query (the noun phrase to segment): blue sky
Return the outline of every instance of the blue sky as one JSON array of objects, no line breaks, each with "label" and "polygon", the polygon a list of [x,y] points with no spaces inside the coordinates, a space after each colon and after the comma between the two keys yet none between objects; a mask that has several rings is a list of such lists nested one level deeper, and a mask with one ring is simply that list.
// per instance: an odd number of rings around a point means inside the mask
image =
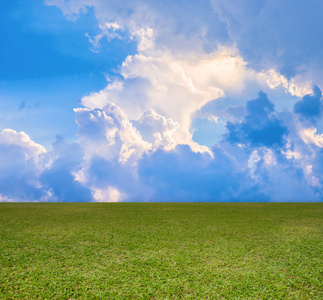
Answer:
[{"label": "blue sky", "polygon": [[1,3],[0,98],[0,201],[289,201],[321,201],[323,190],[323,123],[322,119],[323,57],[323,29],[320,25],[323,5],[320,1],[236,0],[162,1],[62,0],[29,1],[15,0]]}]

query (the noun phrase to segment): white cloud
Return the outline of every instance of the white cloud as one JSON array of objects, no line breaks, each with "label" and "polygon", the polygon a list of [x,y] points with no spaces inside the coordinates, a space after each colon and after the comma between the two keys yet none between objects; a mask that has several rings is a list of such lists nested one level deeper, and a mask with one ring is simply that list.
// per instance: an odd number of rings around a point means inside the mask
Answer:
[{"label": "white cloud", "polygon": [[303,140],[306,144],[314,144],[319,147],[322,148],[323,148],[323,134],[316,134],[317,129],[313,127],[309,128],[303,129],[300,131],[300,135]]},{"label": "white cloud", "polygon": [[[224,27],[229,21],[222,14],[223,10],[232,12],[242,17],[247,13],[242,5],[240,11],[228,4],[217,1],[212,1],[197,5],[194,1],[189,1],[184,4],[171,1],[162,4],[158,2],[142,0],[134,2],[121,3],[117,1],[85,0],[81,1],[72,0],[68,1],[48,0],[46,4],[59,6],[66,15],[74,15],[81,14],[88,7],[92,7],[102,32],[90,41],[95,49],[99,44],[100,39],[104,36],[112,39],[118,30],[128,31],[129,38],[137,40],[137,55],[127,57],[122,65],[117,71],[124,79],[115,78],[101,91],[83,97],[82,104],[91,109],[98,108],[102,109],[107,103],[112,102],[119,106],[130,120],[138,120],[145,111],[152,109],[160,115],[172,119],[180,124],[180,143],[190,143],[194,149],[200,148],[191,141],[192,135],[190,127],[194,113],[209,102],[220,97],[225,96],[236,99],[234,105],[243,104],[260,90],[275,89],[281,86],[291,95],[302,96],[310,91],[310,83],[299,75],[288,80],[271,66],[268,70],[255,70],[251,68],[241,54],[234,39],[223,42],[219,36],[224,35],[221,30],[214,35],[208,36],[215,26]],[[210,46],[210,39],[216,42]],[[219,13],[224,22],[219,21]],[[205,49],[208,44],[209,50]],[[215,114],[214,118],[220,117]]]},{"label": "white cloud", "polygon": [[165,150],[169,150],[174,148],[178,144],[176,141],[176,133],[180,126],[177,122],[175,122],[170,118],[166,118],[156,113],[153,109],[146,110],[144,113],[138,121],[139,122],[132,122],[139,131],[143,138],[143,139],[147,141],[156,147],[162,146]]},{"label": "white cloud", "polygon": [[251,154],[248,160],[248,166],[250,170],[251,176],[252,178],[257,179],[257,175],[256,177],[255,173],[257,169],[257,164],[261,159],[261,157],[259,155],[257,150],[254,150]]},{"label": "white cloud", "polygon": [[[130,120],[138,120],[146,110],[152,109],[158,114],[166,118],[170,118],[181,126],[176,132],[176,143],[187,143],[196,151],[203,151],[208,150],[192,142],[192,132],[191,127],[192,119],[197,112],[208,103],[220,97],[227,96],[237,99],[236,104],[241,103],[242,99],[248,99],[261,89],[275,88],[282,84],[284,88],[292,94],[302,95],[308,91],[307,86],[298,86],[293,79],[289,80],[273,70],[257,72],[248,67],[236,48],[222,47],[211,53],[180,54],[167,50],[158,49],[153,45],[153,51],[145,51],[133,56],[128,56],[118,71],[124,79],[117,78],[108,84],[106,88],[98,92],[83,97],[82,104],[90,108],[102,108],[109,102],[114,102],[121,108]],[[212,111],[209,116],[215,119],[223,117]],[[254,85],[254,90],[249,88]]]},{"label": "white cloud", "polygon": [[108,85],[104,90],[83,97],[82,102],[86,107],[95,108],[102,108],[109,102],[115,102],[126,114],[129,119],[138,120],[145,111],[152,109],[160,115],[170,118],[180,125],[178,143],[192,143],[190,127],[192,115],[207,103],[224,95],[223,89],[241,89],[245,80],[244,75],[249,72],[242,58],[238,55],[233,55],[230,48],[223,48],[211,54],[203,54],[199,57],[185,56],[180,57],[167,51],[158,51],[148,56],[141,54],[128,57],[120,68],[120,72],[124,80],[117,79]]},{"label": "white cloud", "polygon": [[264,159],[264,163],[269,166],[273,166],[277,165],[277,161],[274,153],[271,149],[266,149],[263,159]]},{"label": "white cloud", "polygon": [[[315,146],[323,148],[323,136],[317,133],[315,128],[300,129],[296,119],[283,109],[293,107],[295,98],[312,92],[313,74],[321,74],[315,67],[313,72],[307,63],[295,51],[300,42],[288,37],[300,33],[292,30],[299,13],[292,10],[284,11],[293,21],[292,26],[285,26],[288,20],[276,13],[282,1],[253,1],[252,7],[244,2],[215,0],[199,2],[189,0],[185,2],[140,0],[127,2],[95,0],[47,0],[46,4],[59,6],[65,15],[73,19],[91,7],[98,21],[100,33],[89,39],[94,51],[99,50],[101,39],[128,38],[137,41],[137,54],[127,57],[119,68],[113,71],[121,75],[110,80],[105,88],[82,98],[82,103],[86,108],[75,109],[80,144],[84,150],[85,158],[78,170],[74,173],[78,182],[90,189],[96,201],[121,201],[142,196],[147,190],[162,191],[165,185],[170,187],[165,194],[173,192],[172,180],[176,180],[179,173],[185,183],[191,185],[194,194],[201,186],[195,183],[208,182],[209,192],[217,188],[213,181],[224,180],[217,197],[238,195],[239,185],[245,181],[252,181],[250,193],[257,191],[256,183],[265,194],[276,199],[300,199],[306,195],[315,198],[309,187],[314,186],[319,187],[320,178],[315,167]],[[221,149],[212,150],[212,155],[197,153],[211,150],[192,141],[191,122],[200,110],[202,117],[224,124],[229,120],[242,123],[246,113],[245,104],[261,90],[265,92],[274,91],[281,114],[275,114],[280,122],[280,116],[288,128],[285,132],[290,145],[281,140],[281,150],[240,143],[241,147],[220,143]],[[195,163],[190,174],[196,176],[194,182],[186,174],[194,157]],[[193,196],[187,194],[187,185],[184,184],[179,194],[183,198]],[[241,173],[231,182],[233,164]],[[274,31],[270,28],[277,20],[282,26]],[[201,171],[201,164],[204,160],[211,166]],[[214,110],[208,110],[217,101],[222,101],[222,107],[214,105]],[[142,182],[142,178],[152,182],[152,186]],[[186,145],[182,148],[178,144],[190,145],[194,153]],[[181,172],[173,168],[176,163]],[[205,193],[205,200],[212,195]],[[219,156],[224,162],[217,161]],[[212,2],[214,11],[210,10]],[[222,170],[226,174],[223,179]]]},{"label": "white cloud", "polygon": [[134,33],[133,34],[138,40],[138,45],[137,47],[139,52],[142,52],[153,48],[154,46],[154,31],[152,28],[148,27],[149,28],[142,28],[138,30]]},{"label": "white cloud", "polygon": [[290,76],[302,72],[307,68],[322,69],[322,53],[321,40],[317,37],[322,36],[323,31],[320,25],[323,6],[322,2],[314,0],[304,1],[296,1],[288,0],[284,1],[276,0],[233,0],[229,1],[223,0],[211,0],[215,12],[226,25],[228,33],[233,41],[236,42],[242,54],[247,61],[262,68],[270,69],[273,67],[283,71]]},{"label": "white cloud", "polygon": [[95,188],[93,189],[93,193],[94,201],[99,202],[120,202],[124,200],[125,199],[125,195],[122,194],[117,188],[110,186],[109,187],[105,189],[101,189]]},{"label": "white cloud", "polygon": [[285,151],[281,151],[283,152],[281,153],[285,155],[287,159],[292,159],[299,160],[302,156],[300,152],[292,151],[289,149]]},{"label": "white cloud", "polygon": [[103,109],[98,109],[78,108],[74,109],[76,116],[76,121],[79,127],[78,133],[80,137],[80,142],[85,150],[86,156],[92,156],[94,155],[102,157],[108,160],[112,160],[116,158],[122,163],[124,163],[130,160],[136,161],[142,154],[144,152],[152,148],[148,142],[143,141],[141,136],[128,120],[125,114],[119,107],[112,103],[108,103]]},{"label": "white cloud", "polygon": [[285,89],[285,91],[290,93],[293,96],[302,97],[308,94],[312,94],[312,86],[311,82],[302,76],[301,75],[297,75],[289,80],[278,72],[273,69],[271,69],[266,72],[268,77],[267,78],[267,82],[268,86],[272,89],[274,89],[280,86],[281,84]]},{"label": "white cloud", "polygon": [[23,173],[31,171],[33,174],[31,178],[35,175],[40,173],[46,166],[48,162],[45,158],[46,149],[42,145],[38,144],[31,140],[29,136],[24,132],[18,132],[14,130],[10,129],[4,129],[0,134],[0,162],[2,174],[0,177],[5,177],[7,172],[12,172],[15,167]]},{"label": "white cloud", "polygon": [[38,159],[39,155],[46,153],[46,149],[42,146],[38,144],[31,140],[29,136],[24,132],[23,131],[19,132],[16,131],[11,129],[4,129],[0,134],[0,145],[7,146],[16,146],[16,149],[19,150],[24,153],[24,156],[26,160],[31,159],[31,158]]},{"label": "white cloud", "polygon": [[4,195],[0,194],[0,202],[14,202],[14,199],[11,199],[7,197]]},{"label": "white cloud", "polygon": [[[115,177],[123,187],[130,179],[133,183],[136,176],[136,166],[138,161],[144,153],[152,149],[153,145],[148,142],[143,140],[137,129],[133,126],[124,113],[119,107],[112,103],[108,103],[103,109],[75,108],[76,120],[79,127],[79,142],[84,151],[84,161],[75,175],[76,180],[91,190],[95,201],[121,201],[127,198],[126,192],[119,191],[118,186],[111,185],[111,176],[110,172],[117,172],[118,176]],[[98,172],[109,172],[100,178],[96,178],[93,176],[101,167],[102,163],[107,165],[106,169]],[[98,160],[100,161],[99,166],[94,162]]]},{"label": "white cloud", "polygon": [[4,129],[0,134],[0,164],[1,168],[0,177],[0,192],[2,195],[2,201],[10,199],[18,201],[32,201],[38,199],[43,199],[47,196],[41,191],[41,185],[39,181],[39,176],[48,164],[48,160],[46,156],[46,151],[44,147],[32,141],[26,133],[17,131],[10,129]]},{"label": "white cloud", "polygon": [[104,37],[105,38],[109,41],[110,41],[115,38],[122,39],[122,36],[116,31],[118,31],[122,30],[122,26],[121,26],[115,22],[109,22],[107,23],[99,26],[100,30],[101,30],[100,33],[93,37],[89,36],[86,32],[85,36],[89,38],[88,39],[90,43],[92,46],[91,50],[94,52],[99,52],[101,45],[101,41]]}]

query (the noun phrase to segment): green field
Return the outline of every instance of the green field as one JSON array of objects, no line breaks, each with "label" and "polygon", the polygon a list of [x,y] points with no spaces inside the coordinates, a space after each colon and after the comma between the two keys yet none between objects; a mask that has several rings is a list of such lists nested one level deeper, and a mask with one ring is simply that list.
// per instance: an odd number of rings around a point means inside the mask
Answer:
[{"label": "green field", "polygon": [[7,299],[181,299],[323,299],[323,203],[296,204],[222,203],[119,203],[113,204],[103,203],[35,204],[1,203],[0,208],[0,299]]}]

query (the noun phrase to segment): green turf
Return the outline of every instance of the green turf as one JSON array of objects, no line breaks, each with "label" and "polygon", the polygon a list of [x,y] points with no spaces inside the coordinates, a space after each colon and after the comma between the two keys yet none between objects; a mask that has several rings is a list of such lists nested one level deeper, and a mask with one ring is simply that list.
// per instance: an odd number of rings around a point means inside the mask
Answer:
[{"label": "green turf", "polygon": [[323,299],[323,203],[297,204],[266,204],[194,203],[172,204],[167,203],[79,204],[1,204],[0,205],[0,299],[21,299],[157,299]]}]

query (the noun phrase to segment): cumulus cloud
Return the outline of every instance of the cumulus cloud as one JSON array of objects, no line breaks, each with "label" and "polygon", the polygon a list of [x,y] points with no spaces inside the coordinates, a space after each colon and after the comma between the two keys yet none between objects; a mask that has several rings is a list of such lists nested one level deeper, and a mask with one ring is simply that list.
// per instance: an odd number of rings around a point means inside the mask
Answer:
[{"label": "cumulus cloud", "polygon": [[176,132],[180,127],[178,123],[173,121],[171,118],[166,118],[156,113],[153,109],[146,110],[138,121],[132,121],[132,123],[138,130],[142,136],[144,140],[150,143],[156,147],[164,147],[167,151],[175,147],[177,143],[174,136]]},{"label": "cumulus cloud", "polygon": [[[171,1],[150,1],[142,0],[134,2],[121,3],[114,1],[88,0],[77,1],[47,0],[45,4],[58,6],[66,16],[75,17],[86,12],[88,8],[92,8],[98,21],[100,32],[96,37],[89,39],[92,46],[98,48],[103,37],[108,39],[126,37],[137,41],[137,54],[127,57],[119,68],[113,71],[119,76],[109,78],[107,86],[100,91],[84,96],[81,101],[87,109],[102,109],[109,103],[115,103],[134,124],[148,111],[152,110],[161,117],[179,124],[177,130],[167,131],[167,143],[171,143],[170,148],[178,144],[188,144],[195,151],[211,151],[194,141],[193,134],[199,130],[192,125],[197,115],[210,103],[224,96],[229,107],[200,114],[200,117],[223,124],[227,121],[237,120],[237,112],[231,107],[242,107],[259,89],[269,93],[273,90],[277,90],[281,99],[285,99],[289,106],[292,96],[300,97],[311,92],[311,84],[298,74],[287,77],[279,73],[279,65],[271,64],[257,69],[246,60],[232,31],[231,20],[223,11],[230,13],[233,7],[220,1],[203,1],[197,5],[193,0],[183,3]],[[165,132],[155,133],[155,140],[143,133],[152,144],[159,143],[165,145]],[[239,16],[245,13],[242,6]],[[257,8],[249,13],[257,13]],[[283,101],[277,101],[281,106]]]},{"label": "cumulus cloud", "polygon": [[[79,139],[78,143],[67,144],[60,136],[53,144],[53,150],[47,151],[41,146],[33,142],[26,134],[8,130],[1,133],[3,137],[0,149],[3,161],[8,161],[6,176],[2,175],[4,180],[0,190],[1,201],[20,200],[30,197],[42,201],[230,201],[317,201],[321,195],[323,177],[321,173],[323,144],[321,135],[316,133],[315,129],[305,126],[298,116],[289,111],[277,112],[273,104],[264,93],[260,92],[257,99],[248,101],[244,107],[245,115],[243,119],[234,123],[227,123],[225,134],[222,141],[213,146],[209,152],[194,151],[188,144],[182,145],[175,143],[171,134],[177,130],[179,125],[171,119],[167,119],[152,110],[146,111],[138,121],[130,122],[121,109],[113,103],[108,103],[103,109],[75,108]],[[13,193],[11,188],[5,188],[12,182],[19,185],[20,191]],[[13,165],[8,158],[9,153],[16,158]]]},{"label": "cumulus cloud", "polygon": [[[193,1],[188,1],[184,8],[182,2],[166,1],[152,1],[146,0],[122,2],[118,1],[86,0],[72,0],[68,1],[60,0],[45,0],[46,5],[54,5],[60,8],[66,17],[73,19],[86,12],[89,8],[93,9],[100,25],[116,22],[129,30],[129,34],[140,43],[141,39],[145,33],[149,33],[149,28],[154,30],[157,35],[158,44],[173,48],[201,48],[201,42],[206,46],[214,48],[215,42],[226,40],[228,36],[225,28],[226,24],[219,20],[212,11],[212,7],[210,1],[201,1],[198,5]],[[193,41],[199,40],[200,43],[194,43]]]},{"label": "cumulus cloud", "polygon": [[44,147],[32,141],[26,133],[22,132],[18,132],[11,129],[4,129],[0,134],[0,164],[1,168],[0,177],[0,193],[3,199],[12,199],[18,201],[32,201],[45,198],[46,196],[40,188],[39,175],[45,167],[45,157],[46,151]]},{"label": "cumulus cloud", "polygon": [[323,147],[323,134],[316,134],[317,129],[312,127],[308,128],[306,128],[301,130],[300,133],[300,135],[303,140],[306,144],[313,144],[321,148]]},{"label": "cumulus cloud", "polygon": [[152,201],[147,192],[147,188],[143,185],[140,184],[139,178],[137,172],[137,164],[122,164],[116,160],[107,160],[101,157],[93,156],[87,164],[85,169],[83,171],[83,183],[89,186],[93,194],[95,201],[104,202],[135,201]]},{"label": "cumulus cloud", "polygon": [[77,179],[75,175],[80,168],[83,161],[84,154],[79,144],[75,143],[68,145],[62,137],[57,136],[57,140],[53,143],[53,150],[50,154],[50,158],[52,162],[49,167],[42,172],[39,178],[42,188],[48,191],[51,196],[48,200],[53,201],[74,202],[91,201],[93,197],[91,191],[80,183]]},{"label": "cumulus cloud", "polygon": [[[92,192],[93,197],[97,201],[120,201],[127,198],[127,196],[135,193],[135,190],[141,188],[136,186],[136,166],[139,159],[143,154],[153,148],[152,144],[144,140],[139,132],[128,119],[124,113],[119,107],[112,103],[108,103],[103,109],[95,109],[81,108],[75,109],[76,119],[79,128],[78,132],[80,144],[84,150],[84,161],[76,174],[77,180],[89,188]],[[122,190],[118,189],[121,184]]]},{"label": "cumulus cloud", "polygon": [[288,111],[277,112],[274,106],[265,93],[260,92],[258,98],[249,101],[240,110],[245,112],[243,118],[236,122],[227,124],[227,132],[222,141],[212,147],[211,152],[194,152],[188,144],[184,145],[178,144],[174,147],[166,147],[167,139],[164,144],[157,144],[156,134],[176,130],[176,123],[159,115],[153,110],[146,111],[140,119],[131,123],[138,129],[137,133],[151,146],[142,152],[130,163],[126,162],[120,163],[118,154],[114,158],[97,155],[92,155],[84,172],[84,184],[90,187],[97,200],[116,199],[113,201],[274,201],[317,201],[320,196],[321,177],[318,169],[313,167],[318,159],[318,151],[311,146],[320,141],[320,136],[307,133],[307,140],[302,133],[303,127],[297,116]]},{"label": "cumulus cloud", "polygon": [[316,189],[309,184],[308,171],[303,169],[301,165],[292,160],[288,159],[278,151],[263,147],[257,149],[252,152],[248,161],[253,180],[260,186],[260,190],[269,198],[273,201],[298,201],[302,202],[311,201],[317,201],[320,195],[316,193]]},{"label": "cumulus cloud", "polygon": [[246,108],[248,113],[242,122],[236,123],[227,122],[226,126],[229,132],[226,135],[226,140],[232,142],[245,144],[249,142],[251,146],[264,146],[269,147],[278,146],[282,146],[284,142],[284,138],[287,134],[287,128],[282,123],[273,113],[274,111],[274,107],[273,103],[269,101],[265,93],[260,92],[257,99],[248,101]]},{"label": "cumulus cloud", "polygon": [[83,152],[79,145],[75,143],[68,145],[63,138],[58,136],[56,141],[53,144],[53,150],[48,151],[42,146],[32,141],[26,133],[22,132],[17,132],[11,129],[5,129],[0,134],[0,164],[1,168],[0,183],[0,196],[1,201],[91,201],[93,197],[90,190],[83,186],[76,179],[75,173],[81,168],[81,164],[83,157]]},{"label": "cumulus cloud", "polygon": [[[53,144],[53,150],[48,150],[34,142],[24,133],[6,129],[0,135],[0,156],[1,168],[0,201],[34,199],[44,201],[292,201],[318,200],[322,195],[322,135],[317,127],[322,115],[322,94],[319,85],[312,90],[313,74],[320,74],[322,48],[309,32],[314,29],[318,37],[321,32],[317,13],[304,15],[310,4],[261,0],[249,5],[244,1],[230,1],[214,0],[201,2],[153,1],[142,0],[129,2],[94,0],[46,0],[45,4],[58,6],[67,18],[72,20],[92,9],[97,20],[99,33],[94,36],[87,35],[93,51],[99,51],[103,39],[129,39],[137,42],[137,53],[127,57],[108,79],[106,88],[83,96],[81,102],[84,107],[74,109],[78,131],[78,142],[69,144],[59,136]],[[224,135],[211,147],[202,146],[194,140],[194,131],[199,131],[197,119],[207,120]],[[311,3],[319,11],[322,5],[317,3]],[[314,66],[315,57],[319,65]],[[207,146],[213,141],[209,137]],[[261,90],[257,98],[251,100]],[[213,133],[203,132],[207,136]]]},{"label": "cumulus cloud", "polygon": [[19,132],[16,131],[11,129],[4,129],[0,134],[0,142],[3,148],[4,147],[11,147],[16,149],[16,151],[21,153],[23,157],[27,160],[29,159],[33,159],[37,160],[42,153],[43,155],[46,151],[46,149],[42,146],[38,144],[31,140],[29,136],[24,132],[23,131]]},{"label": "cumulus cloud", "polygon": [[76,121],[79,127],[78,133],[80,138],[80,142],[86,152],[86,155],[103,157],[108,160],[112,160],[117,158],[120,163],[125,163],[128,161],[135,161],[141,156],[143,152],[148,150],[152,147],[148,142],[144,141],[139,133],[127,118],[123,111],[113,103],[109,103],[102,109],[98,109],[78,108],[74,109],[76,116]]},{"label": "cumulus cloud", "polygon": [[[222,97],[233,99],[226,113],[226,117],[235,115],[233,107],[241,107],[241,98],[246,99],[256,87],[262,87],[267,90],[272,88],[268,84],[271,75],[266,72],[256,72],[249,68],[236,49],[221,47],[214,52],[208,54],[190,55],[178,55],[169,51],[158,51],[147,54],[141,53],[127,58],[119,70],[123,78],[117,78],[108,84],[106,88],[102,90],[83,97],[82,101],[83,105],[91,109],[102,108],[109,102],[114,102],[121,108],[130,120],[139,120],[143,114],[151,109],[159,115],[167,119],[171,119],[180,126],[172,135],[178,144],[189,144],[194,151],[208,151],[192,141],[192,123],[198,112],[202,112],[203,117],[216,120],[222,117],[222,113],[226,108],[220,111],[204,109],[210,102],[215,102]],[[249,90],[251,84],[255,84],[254,88]]]},{"label": "cumulus cloud", "polygon": [[313,95],[307,95],[302,98],[303,99],[294,104],[294,111],[295,113],[300,115],[301,119],[304,121],[309,121],[313,123],[314,123],[319,119],[321,118],[323,108],[322,97],[322,93],[320,89],[316,86],[317,87],[314,87]]},{"label": "cumulus cloud", "polygon": [[156,201],[251,201],[255,200],[262,201],[266,200],[266,196],[259,191],[257,185],[254,185],[250,177],[236,170],[230,159],[221,148],[213,147],[213,157],[207,153],[194,153],[188,145],[178,145],[175,149],[170,151],[158,150],[152,153],[145,155],[141,160],[139,166],[139,175],[142,182],[150,188],[150,198]]},{"label": "cumulus cloud", "polygon": [[320,2],[314,0],[297,3],[291,0],[282,2],[277,0],[272,1],[264,0],[240,1],[204,0],[197,3],[191,0],[183,2],[165,0],[152,1],[146,0],[121,2],[115,1],[91,0],[45,0],[46,5],[54,5],[60,8],[66,17],[75,18],[81,14],[86,13],[89,8],[93,9],[100,26],[116,23],[129,33],[129,37],[136,39],[139,46],[143,32],[147,32],[148,29],[153,31],[155,43],[161,48],[173,49],[179,53],[202,51],[209,53],[215,51],[219,44],[232,46],[236,45],[244,59],[258,71],[273,69],[283,74],[288,78],[300,76],[304,79],[319,80],[322,68],[322,48],[318,37],[322,35],[322,30],[320,24],[323,7]]},{"label": "cumulus cloud", "polygon": [[[138,55],[128,58],[119,72],[124,76],[129,76],[133,79],[143,77],[161,88],[170,87],[161,80],[162,76],[178,80],[178,86],[186,84],[187,88],[194,87],[201,92],[208,92],[209,85],[226,91],[238,90],[240,94],[250,89],[246,89],[246,82],[252,81],[254,85],[258,85],[259,81],[268,80],[246,97],[250,99],[252,94],[267,85],[273,88],[281,85],[293,95],[302,96],[309,92],[310,85],[304,85],[304,78],[290,76],[286,78],[279,71],[279,65],[272,64],[256,68],[256,72],[263,75],[261,79],[252,72],[244,70],[249,61],[241,50],[232,32],[230,20],[224,17],[223,11],[234,18],[236,13],[241,19],[250,21],[247,14],[251,13],[256,14],[259,3],[255,3],[252,10],[246,12],[246,8],[251,6],[240,3],[233,5],[216,1],[202,1],[197,4],[193,1],[186,1],[185,3],[170,1],[152,1],[142,0],[134,2],[125,2],[94,0],[71,1],[53,0],[46,0],[46,5],[56,5],[68,16],[78,15],[86,12],[87,8],[92,8],[98,21],[101,32],[99,39],[104,36],[107,30],[114,33],[118,30],[123,30],[125,35],[137,41]],[[258,44],[253,42],[252,46],[258,54],[265,51],[258,51]],[[164,115],[162,111],[158,111],[155,107],[147,107],[143,110],[152,108],[158,113]],[[169,72],[169,65],[177,70],[178,76],[173,71]],[[195,81],[199,80],[207,86],[201,86]],[[168,96],[175,92],[175,89],[170,89]],[[84,98],[85,105],[90,105]],[[149,99],[153,96],[145,94]],[[269,0],[265,5],[270,6]],[[146,102],[143,94],[142,101]],[[122,105],[113,100],[118,106]],[[143,113],[142,109],[137,117]],[[237,6],[242,9],[235,10]],[[144,83],[139,83],[147,88]],[[130,119],[134,117],[127,115]],[[107,34],[108,39],[112,38]],[[134,93],[129,93],[128,97]]]},{"label": "cumulus cloud", "polygon": [[[316,129],[312,127],[307,127],[308,123],[301,122],[298,116],[286,110],[279,112],[275,111],[273,104],[269,101],[265,94],[260,93],[257,99],[249,101],[246,106],[248,113],[242,122],[230,123],[228,121],[227,128],[228,132],[225,134],[222,145],[230,155],[239,159],[238,165],[241,167],[245,166],[246,156],[248,157],[248,167],[243,167],[250,173],[253,180],[259,184],[260,190],[264,193],[271,199],[281,201],[316,201],[320,199],[322,192],[322,178],[319,170],[321,163],[317,160],[321,152],[321,135],[316,133]],[[313,97],[309,94],[303,98],[306,99]],[[316,94],[320,94],[319,89]]]},{"label": "cumulus cloud", "polygon": [[284,1],[274,0],[260,0],[244,1],[236,0],[232,1],[218,0],[211,0],[214,10],[219,16],[222,21],[226,23],[229,35],[237,44],[243,56],[256,67],[265,68],[270,68],[274,65],[284,74],[290,77],[300,72],[305,72],[308,67],[317,69],[322,69],[323,60],[321,42],[317,37],[321,36],[323,32],[322,26],[320,26],[323,7],[322,2],[313,0],[296,2],[291,0]]}]

